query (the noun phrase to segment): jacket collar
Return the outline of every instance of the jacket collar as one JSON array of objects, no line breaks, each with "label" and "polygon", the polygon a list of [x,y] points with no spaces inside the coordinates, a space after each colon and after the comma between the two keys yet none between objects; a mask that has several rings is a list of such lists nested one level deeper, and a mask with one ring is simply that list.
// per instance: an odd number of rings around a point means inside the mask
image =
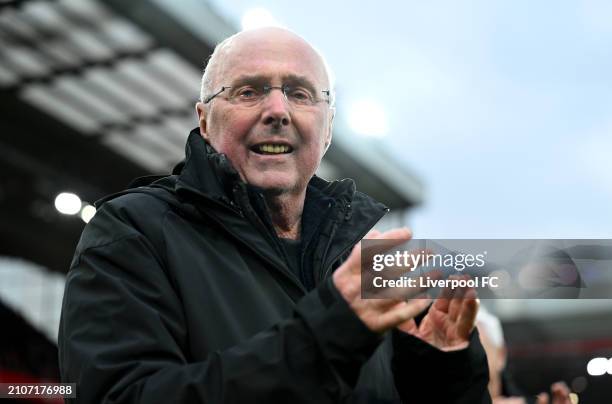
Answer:
[{"label": "jacket collar", "polygon": [[[128,193],[146,193],[166,201],[187,215],[206,216],[215,221],[227,230],[247,248],[256,252],[280,271],[289,282],[285,284],[295,292],[302,293],[306,290],[286,269],[280,253],[276,249],[279,243],[272,228],[266,230],[262,218],[266,216],[265,209],[253,209],[251,201],[262,200],[261,195],[255,187],[251,187],[244,183],[225,155],[216,152],[202,137],[197,127],[189,134],[186,146],[186,158],[173,169],[172,176],[149,176],[136,179],[128,189],[106,197],[96,202],[97,209],[106,201]],[[316,284],[346,257],[350,250],[380,219],[389,210],[386,206],[355,190],[355,183],[349,179],[329,182],[314,175],[308,185],[304,207],[302,233],[303,254],[308,254],[310,258],[304,263],[312,269]],[[253,228],[253,215],[246,216],[239,208],[241,204],[259,215],[259,232]],[[242,201],[235,201],[237,188],[241,190]]]},{"label": "jacket collar", "polygon": [[[226,156],[217,152],[205,141],[196,127],[189,135],[186,146],[186,158],[174,168],[173,173],[178,176],[173,189],[180,198],[192,199],[193,194],[209,202],[204,209],[197,209],[216,220],[249,248],[257,251],[272,264],[282,270],[285,265],[281,258],[283,254],[273,250],[281,248],[275,233],[267,219],[268,215],[262,205],[263,198],[258,189],[244,183]],[[372,228],[389,209],[384,205],[364,194],[357,191],[353,180],[347,179],[329,182],[314,175],[308,185],[302,220],[302,236],[303,248],[312,254],[311,264],[316,282],[320,281],[330,271],[333,264],[350,252],[351,248]],[[260,229],[259,233],[253,231],[253,224]],[[293,282],[297,286],[301,287],[299,283]]]},{"label": "jacket collar", "polygon": [[173,174],[179,175],[175,191],[180,192],[184,189],[215,200],[224,200],[231,197],[232,193],[231,190],[234,185],[242,182],[238,173],[224,154],[216,152],[203,138],[200,134],[199,128],[195,128],[190,133],[187,140],[185,153],[186,159],[173,168]]},{"label": "jacket collar", "polygon": [[[211,199],[226,201],[234,199],[234,189],[237,185],[245,187],[250,194],[260,192],[257,188],[244,183],[225,154],[219,153],[200,136],[199,128],[195,128],[189,134],[186,146],[186,159],[174,167],[173,174],[179,175],[176,187],[177,192],[186,189]],[[330,182],[314,175],[308,185],[307,198],[325,198],[333,200],[336,205],[350,206],[356,194],[356,188],[353,180],[349,179]]]}]

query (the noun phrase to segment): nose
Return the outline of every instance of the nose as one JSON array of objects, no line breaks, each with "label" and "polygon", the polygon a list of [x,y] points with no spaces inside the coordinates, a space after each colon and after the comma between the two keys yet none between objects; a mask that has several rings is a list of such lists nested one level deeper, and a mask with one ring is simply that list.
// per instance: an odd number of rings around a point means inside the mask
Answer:
[{"label": "nose", "polygon": [[279,128],[283,126],[288,126],[291,122],[290,112],[288,102],[283,91],[279,88],[272,88],[263,100],[262,120],[265,125],[270,125]]}]

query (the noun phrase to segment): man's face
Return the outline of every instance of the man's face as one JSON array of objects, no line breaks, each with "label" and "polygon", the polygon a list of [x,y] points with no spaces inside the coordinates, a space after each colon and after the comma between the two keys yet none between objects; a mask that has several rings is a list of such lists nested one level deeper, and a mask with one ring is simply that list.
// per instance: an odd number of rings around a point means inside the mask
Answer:
[{"label": "man's face", "polygon": [[[331,127],[332,113],[328,103],[322,102],[303,108],[296,108],[287,101],[281,91],[274,89],[258,105],[247,108],[228,101],[226,94],[222,93],[208,104],[198,103],[197,108],[199,116],[201,133],[217,151],[227,156],[244,181],[276,194],[286,193],[297,194],[301,193],[316,170],[331,138]],[[235,38],[223,56],[213,77],[215,92],[223,86],[236,87],[243,82],[281,86],[301,79],[313,87],[318,97],[322,96],[321,90],[327,89],[328,84],[325,69],[320,58],[306,42],[290,33],[280,30],[264,30],[244,33]],[[290,151],[278,154],[270,154],[261,149],[262,145],[287,146]]]}]

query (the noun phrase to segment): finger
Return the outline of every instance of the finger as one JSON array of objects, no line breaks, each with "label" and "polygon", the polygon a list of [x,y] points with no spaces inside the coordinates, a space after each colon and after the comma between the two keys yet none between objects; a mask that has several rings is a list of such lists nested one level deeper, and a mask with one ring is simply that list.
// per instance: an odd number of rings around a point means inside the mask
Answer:
[{"label": "finger", "polygon": [[347,268],[351,273],[355,273],[360,271],[361,267],[361,254],[362,256],[361,247],[361,242],[359,242],[353,248],[350,255],[341,267]]},{"label": "finger", "polygon": [[414,335],[416,334],[418,330],[418,326],[416,324],[415,320],[412,318],[398,325],[398,329],[406,333]]},{"label": "finger", "polygon": [[376,230],[372,230],[369,234],[375,235],[372,239],[368,240],[368,247],[363,247],[362,241],[356,244],[346,262],[351,262],[351,267],[355,272],[356,266],[360,271],[363,256],[365,261],[371,261],[375,254],[385,252],[392,248],[402,244],[409,240],[411,238],[412,234],[408,228],[400,228],[381,233]]},{"label": "finger", "polygon": [[448,313],[451,300],[455,292],[455,290],[449,287],[444,287],[441,291],[439,296],[434,303],[434,307],[441,312]]},{"label": "finger", "polygon": [[380,319],[381,325],[383,325],[385,329],[389,329],[407,321],[407,320],[412,319],[428,307],[432,299],[423,298],[421,299],[416,299],[405,302],[401,302],[391,308],[380,315]]},{"label": "finger", "polygon": [[401,227],[403,228],[400,228],[389,230],[381,234],[380,235],[379,237],[383,239],[410,239],[412,236],[412,231],[405,227]]},{"label": "finger", "polygon": [[416,248],[418,249],[413,249],[409,251],[409,255],[415,257],[416,264],[411,260],[405,268],[408,270],[413,271],[416,269],[425,265],[428,256],[434,254],[433,250],[429,249],[420,249]]},{"label": "finger", "polygon": [[[398,285],[393,287],[379,288],[373,288],[367,289],[368,297],[403,300],[417,298],[417,296],[427,292],[433,287],[425,282],[424,279],[427,278],[434,280],[442,278],[443,273],[439,270],[434,270],[424,275],[415,278],[411,278],[412,283],[407,283],[403,286]],[[394,280],[402,278],[402,274],[393,273],[387,274],[383,277],[387,280]],[[373,279],[370,270],[364,273],[367,278],[364,283],[367,285],[371,285],[371,278]]]},{"label": "finger", "polygon": [[381,232],[375,229],[371,229],[364,237],[364,239],[373,239],[379,237],[381,234]]},{"label": "finger", "polygon": [[376,254],[385,252],[410,240],[412,236],[412,234],[410,230],[406,228],[398,228],[400,229],[395,229],[382,233],[380,233],[368,240],[367,246],[362,249],[363,258],[369,261]]},{"label": "finger", "polygon": [[434,326],[439,330],[446,330],[447,328],[448,314],[438,310],[433,305],[428,312],[427,316],[431,321]]},{"label": "finger", "polygon": [[[449,307],[448,311],[450,322],[456,322],[461,312],[462,302],[463,297],[465,292],[465,288],[459,287],[455,289],[453,297],[449,303]],[[456,276],[454,275],[449,277],[449,279],[455,279],[460,280],[464,277],[460,276]]]},{"label": "finger", "polygon": [[379,297],[381,298],[373,298],[363,299],[369,307],[378,311],[383,312],[388,310],[392,307],[400,303],[405,301],[403,300],[405,299],[397,298]]},{"label": "finger", "polygon": [[476,319],[480,304],[480,302],[474,288],[469,288],[466,292],[463,299],[461,311],[458,324],[458,335],[462,338],[467,339],[474,328],[476,323]]},{"label": "finger", "polygon": [[[405,276],[406,272],[411,267],[398,267],[402,264],[396,261],[399,260],[389,251],[402,244],[406,243],[411,238],[412,234],[408,228],[399,228],[382,233],[375,231],[370,232],[374,237],[367,240],[367,243],[361,244],[361,255],[362,283],[367,291],[368,297],[397,298],[406,298],[406,293],[402,295],[402,291],[392,290],[386,288],[374,287],[373,282],[382,275],[383,281],[394,281]],[[382,267],[385,271],[381,273],[381,260],[385,261]],[[392,263],[386,260],[393,258]],[[401,283],[391,282],[399,286]],[[394,271],[399,268],[402,271]],[[414,286],[413,282],[410,286]],[[421,292],[420,288],[417,292]],[[377,269],[375,265],[379,266]]]},{"label": "finger", "polygon": [[429,299],[429,296],[425,295],[432,287],[427,285],[426,283],[422,286],[421,278],[428,278],[432,280],[437,280],[442,278],[443,274],[441,270],[433,270],[425,275],[427,276],[422,275],[416,278],[416,287],[411,287],[403,288],[403,299],[418,298],[419,294],[425,296]]},{"label": "finger", "polygon": [[398,228],[389,230],[384,232],[381,232],[377,230],[373,230],[368,234],[372,233],[372,236],[368,238],[375,240],[393,240],[397,239],[408,240],[412,238],[412,231],[405,227],[401,227],[403,228]]}]

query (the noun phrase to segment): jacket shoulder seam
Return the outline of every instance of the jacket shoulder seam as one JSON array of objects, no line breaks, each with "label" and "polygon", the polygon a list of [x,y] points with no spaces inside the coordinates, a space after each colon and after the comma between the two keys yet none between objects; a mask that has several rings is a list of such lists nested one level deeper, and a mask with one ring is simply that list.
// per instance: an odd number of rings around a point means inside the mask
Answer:
[{"label": "jacket shoulder seam", "polygon": [[[140,233],[134,232],[135,233],[126,234],[115,239],[109,241],[102,244],[97,245],[88,247],[79,252],[74,266],[80,265],[81,257],[89,251],[110,246],[111,245],[128,239],[142,237],[150,247],[150,241]],[[163,262],[154,250],[154,249],[150,248],[153,255],[160,264]]]}]

